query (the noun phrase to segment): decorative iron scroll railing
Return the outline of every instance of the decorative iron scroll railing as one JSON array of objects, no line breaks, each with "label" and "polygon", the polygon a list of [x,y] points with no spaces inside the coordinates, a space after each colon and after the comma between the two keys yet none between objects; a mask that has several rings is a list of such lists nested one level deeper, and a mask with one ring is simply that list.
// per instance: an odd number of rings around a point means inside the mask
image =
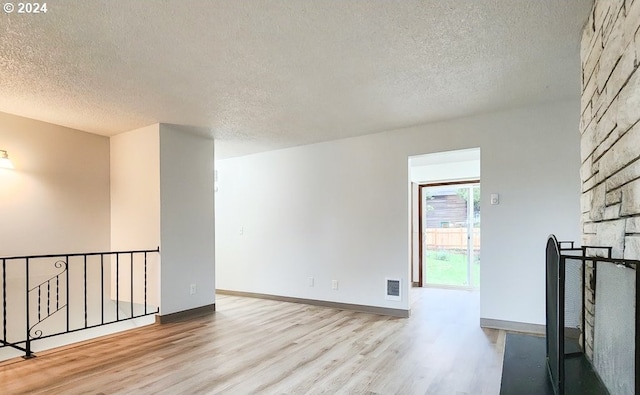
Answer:
[{"label": "decorative iron scroll railing", "polygon": [[2,289],[2,337],[0,341],[0,348],[9,347],[22,351],[25,358],[33,357],[32,342],[39,340],[159,313],[159,307],[150,305],[150,293],[155,287],[150,286],[151,271],[155,274],[159,257],[159,248],[152,250],[142,250],[6,257],[0,258],[0,266]]},{"label": "decorative iron scroll railing", "polygon": [[[556,395],[563,395],[565,391],[565,359],[569,356],[565,351],[565,278],[567,261],[579,262],[582,266],[581,296],[582,316],[582,341],[581,345],[583,350],[585,349],[585,316],[584,312],[585,304],[585,286],[588,280],[591,287],[595,294],[598,264],[611,264],[630,269],[635,271],[635,281],[636,285],[635,302],[635,331],[635,394],[640,394],[640,323],[638,319],[640,308],[640,293],[637,288],[640,278],[640,272],[638,268],[640,261],[635,260],[611,258],[612,247],[584,246],[578,247],[571,241],[558,241],[554,235],[549,235],[546,247],[546,334],[547,368],[552,386]],[[587,271],[585,267],[587,263],[591,263],[593,270],[591,276],[587,280]],[[593,256],[588,253],[597,251],[605,256]]]}]

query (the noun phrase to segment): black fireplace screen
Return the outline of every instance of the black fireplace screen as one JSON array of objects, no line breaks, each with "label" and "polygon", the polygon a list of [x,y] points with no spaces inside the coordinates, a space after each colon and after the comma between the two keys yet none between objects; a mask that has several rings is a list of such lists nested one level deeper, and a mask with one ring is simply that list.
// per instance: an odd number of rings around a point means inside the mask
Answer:
[{"label": "black fireplace screen", "polygon": [[555,236],[551,235],[547,241],[546,252],[546,342],[547,366],[552,385],[556,394],[563,394],[564,372],[564,341],[562,332],[564,328],[564,288],[562,285],[564,282],[564,271],[561,264],[559,244]]},{"label": "black fireplace screen", "polygon": [[[576,248],[573,242],[559,242],[554,235],[550,235],[547,241],[546,250],[546,337],[547,369],[555,394],[562,395],[565,391],[565,363],[566,355],[565,348],[567,336],[565,325],[566,266],[568,261],[580,264],[582,276],[581,285],[581,311],[584,311],[585,301],[585,286],[588,281],[592,288],[595,288],[598,264],[614,265],[634,270],[636,287],[635,298],[635,312],[629,312],[635,315],[635,341],[635,394],[640,394],[640,351],[639,342],[640,328],[638,318],[638,312],[640,308],[640,293],[637,289],[640,273],[637,269],[640,261],[611,258],[611,248],[587,246]],[[583,333],[581,347],[585,350],[585,321],[583,312],[580,328]],[[585,268],[586,263],[593,267],[588,279]],[[605,255],[604,257],[587,255],[595,255]]]}]

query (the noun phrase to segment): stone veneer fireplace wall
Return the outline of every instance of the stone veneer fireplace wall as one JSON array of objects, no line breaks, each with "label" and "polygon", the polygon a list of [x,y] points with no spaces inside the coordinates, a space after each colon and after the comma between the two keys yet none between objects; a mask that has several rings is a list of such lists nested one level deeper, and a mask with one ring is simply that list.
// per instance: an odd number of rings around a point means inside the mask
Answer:
[{"label": "stone veneer fireplace wall", "polygon": [[[640,259],[640,122],[640,73],[638,67],[640,60],[640,0],[596,0],[584,30],[581,45],[582,88],[580,129],[581,133],[581,172],[582,190],[581,207],[584,245],[611,246],[613,258]],[[585,297],[585,352],[593,361],[611,358],[606,355],[598,355],[600,349],[594,342],[596,323],[596,299],[589,280],[593,274],[593,266],[587,265],[587,289]],[[608,385],[612,394],[616,393],[620,376],[600,370],[600,374]],[[615,275],[631,276],[621,272],[608,275],[615,284],[601,285],[614,289],[624,283],[633,288],[635,283],[616,280]],[[628,329],[629,338],[633,339],[635,328],[618,328],[623,332]],[[612,372],[623,368],[614,366],[616,362],[607,360],[602,365],[613,364]],[[623,295],[635,294],[634,289],[622,290]],[[615,303],[617,299],[609,297],[603,299]],[[612,309],[602,307],[598,312]],[[598,284],[606,279],[598,279]]]}]

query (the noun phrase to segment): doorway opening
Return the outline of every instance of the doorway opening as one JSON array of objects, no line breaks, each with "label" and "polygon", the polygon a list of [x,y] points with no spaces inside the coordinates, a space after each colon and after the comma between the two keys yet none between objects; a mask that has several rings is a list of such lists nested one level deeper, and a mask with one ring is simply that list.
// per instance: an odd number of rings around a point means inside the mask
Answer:
[{"label": "doorway opening", "polygon": [[464,182],[420,185],[420,266],[422,270],[421,278],[426,286],[465,288],[479,288],[480,282],[480,184],[478,179]]},{"label": "doorway opening", "polygon": [[413,287],[432,287],[470,289],[479,289],[481,276],[480,253],[480,147],[460,150],[440,152],[409,157],[410,207],[410,234],[411,278]]}]

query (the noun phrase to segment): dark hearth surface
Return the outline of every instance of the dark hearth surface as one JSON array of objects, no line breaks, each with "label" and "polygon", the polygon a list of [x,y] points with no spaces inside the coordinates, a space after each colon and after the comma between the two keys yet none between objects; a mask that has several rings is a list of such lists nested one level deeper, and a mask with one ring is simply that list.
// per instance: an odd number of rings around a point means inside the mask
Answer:
[{"label": "dark hearth surface", "polygon": [[[544,337],[528,335],[508,333],[506,339],[500,395],[554,395],[548,375],[545,363],[546,346]],[[598,378],[583,354],[578,354],[566,358],[565,363],[566,384],[565,389],[565,395],[605,395],[609,393]],[[567,352],[576,350],[575,341],[566,341]]]}]

